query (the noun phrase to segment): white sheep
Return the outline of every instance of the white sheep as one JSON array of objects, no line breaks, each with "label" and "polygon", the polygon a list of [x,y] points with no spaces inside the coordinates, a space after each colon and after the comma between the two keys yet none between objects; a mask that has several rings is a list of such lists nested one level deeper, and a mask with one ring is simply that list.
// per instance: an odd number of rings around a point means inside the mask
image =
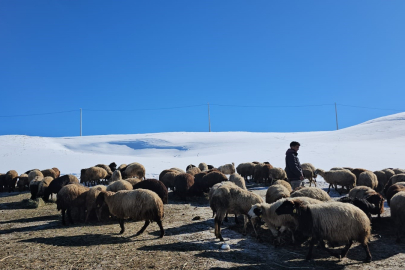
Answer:
[{"label": "white sheep", "polygon": [[228,175],[235,173],[235,170],[234,163],[230,164],[226,164],[218,167],[218,170],[224,174],[230,174]]},{"label": "white sheep", "polygon": [[377,177],[373,172],[369,171],[365,171],[365,172],[360,173],[359,177],[357,180],[356,185],[359,186],[367,186],[373,189],[376,189],[378,185],[378,181]]},{"label": "white sheep", "polygon": [[315,199],[326,202],[332,200],[328,194],[323,190],[319,188],[315,187],[302,187],[300,188],[295,190],[289,195],[292,197],[307,197]]},{"label": "white sheep", "polygon": [[245,180],[242,176],[237,173],[233,173],[235,174],[231,174],[229,178],[229,181],[232,182],[241,188],[246,190],[247,189],[246,187]]},{"label": "white sheep", "polygon": [[266,203],[272,203],[278,201],[279,199],[286,198],[290,196],[290,192],[289,191],[285,186],[281,185],[272,185],[267,189],[266,196]]},{"label": "white sheep", "polygon": [[[235,185],[234,183],[227,181],[217,188],[213,193],[210,200],[210,206],[214,213],[216,211],[215,224],[215,236],[224,242],[224,240],[221,234],[221,229],[220,227],[224,218],[227,213],[232,214],[244,214],[244,234],[246,234],[247,216],[249,209],[250,211],[251,206],[257,203],[262,203],[263,199],[258,195],[252,192],[243,189]],[[256,237],[257,235],[256,231],[255,229]]]},{"label": "white sheep", "polygon": [[273,182],[277,180],[283,180],[287,179],[287,175],[284,169],[277,167],[273,167],[275,168],[270,169],[269,174],[270,174],[269,176],[272,180]]},{"label": "white sheep", "polygon": [[124,219],[131,218],[132,221],[145,221],[145,223],[141,230],[136,233],[136,236],[142,234],[151,221],[156,221],[160,229],[160,237],[164,237],[164,230],[162,224],[162,220],[164,216],[164,208],[163,203],[159,196],[155,192],[144,189],[138,189],[134,190],[124,190],[117,192],[101,191],[96,200],[96,211],[98,218],[101,214],[102,208],[105,203],[108,206],[110,213],[119,219],[119,223],[121,228],[120,234],[125,233]]},{"label": "white sheep", "polygon": [[313,204],[305,205],[300,202],[285,200],[276,210],[276,214],[281,215],[291,215],[297,218],[299,226],[299,230],[311,238],[309,249],[306,259],[309,260],[312,258],[312,251],[314,244],[320,241],[326,240],[330,243],[335,244],[346,244],[340,256],[345,257],[354,240],[360,242],[363,246],[367,255],[366,259],[367,263],[371,261],[371,255],[368,247],[368,243],[370,239],[371,229],[370,220],[364,212],[354,205],[340,202],[331,202],[319,204]]},{"label": "white sheep", "polygon": [[278,180],[274,181],[272,185],[282,185],[287,188],[290,193],[292,192],[292,188],[290,183],[284,180]]},{"label": "white sheep", "polygon": [[355,174],[354,174],[348,170],[344,169],[345,170],[337,170],[329,171],[325,172],[325,171],[321,169],[317,169],[314,173],[321,175],[327,183],[329,183],[328,193],[330,192],[330,188],[335,185],[335,189],[337,190],[337,185],[342,185],[340,186],[345,187],[349,190],[355,186],[356,186],[356,178]]},{"label": "white sheep", "polygon": [[315,174],[316,168],[310,163],[302,163],[301,166],[303,173],[304,178],[309,180],[310,186],[311,186],[313,182],[316,188],[316,179],[317,175]]},{"label": "white sheep", "polygon": [[390,207],[391,209],[391,217],[393,221],[396,234],[397,238],[396,241],[398,244],[401,240],[401,235],[404,231],[405,225],[405,191],[401,191],[394,195],[391,199]]}]

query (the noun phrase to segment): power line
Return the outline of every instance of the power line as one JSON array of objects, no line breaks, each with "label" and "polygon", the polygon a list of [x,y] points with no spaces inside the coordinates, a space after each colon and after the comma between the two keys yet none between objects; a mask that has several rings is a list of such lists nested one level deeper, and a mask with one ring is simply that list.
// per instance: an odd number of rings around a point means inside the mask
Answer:
[{"label": "power line", "polygon": [[262,105],[264,106],[258,105],[233,105],[215,104],[210,104],[214,106],[226,107],[230,107],[247,108],[280,108],[305,107],[314,107],[327,106],[331,106],[335,104],[330,103],[332,104],[328,104],[310,105],[270,105]]},{"label": "power line", "polygon": [[396,111],[403,112],[404,110],[393,109],[379,108],[368,107],[360,106],[351,105],[339,104],[339,103],[336,105],[348,107],[360,108],[367,109],[382,110]]},{"label": "power line", "polygon": [[104,111],[105,112],[121,112],[140,111],[147,111],[166,110],[175,109],[190,108],[197,107],[206,106],[206,104],[202,104],[198,105],[180,106],[175,107],[171,107],[155,108],[137,109],[126,109],[120,110],[116,109],[112,110],[106,110],[84,109],[83,110],[87,111],[100,112]]},{"label": "power line", "polygon": [[14,117],[20,117],[33,116],[46,115],[57,114],[73,112],[77,112],[80,110],[70,110],[68,111],[51,112],[45,113],[30,114],[18,115],[12,115],[0,116],[0,117],[4,118],[11,117],[9,118]]}]

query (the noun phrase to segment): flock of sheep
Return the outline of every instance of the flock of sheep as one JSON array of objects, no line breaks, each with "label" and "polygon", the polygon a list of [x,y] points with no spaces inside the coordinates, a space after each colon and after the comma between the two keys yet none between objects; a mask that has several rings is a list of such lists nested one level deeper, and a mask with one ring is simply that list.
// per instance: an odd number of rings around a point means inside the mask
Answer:
[{"label": "flock of sheep", "polygon": [[[312,258],[312,248],[316,243],[325,248],[325,242],[331,246],[346,244],[340,256],[345,257],[353,242],[358,240],[363,246],[366,253],[366,261],[371,261],[371,256],[368,246],[371,230],[371,215],[381,215],[384,210],[384,200],[386,199],[391,208],[391,215],[398,242],[405,227],[405,169],[388,169],[372,172],[364,169],[352,168],[333,168],[328,171],[317,169],[310,163],[302,164],[304,177],[309,180],[310,186],[292,189],[282,168],[274,168],[270,163],[249,162],[240,164],[235,168],[234,163],[217,167],[201,163],[197,166],[190,165],[184,170],[177,168],[170,168],[161,172],[158,179],[145,179],[145,166],[136,162],[117,166],[114,162],[108,165],[100,164],[81,170],[80,180],[74,175],[61,175],[57,168],[42,170],[34,169],[19,175],[16,171],[12,170],[0,175],[0,191],[14,191],[16,186],[21,191],[29,188],[32,201],[40,197],[46,202],[57,193],[57,209],[62,211],[62,223],[66,225],[65,212],[70,223],[74,223],[72,213],[76,211],[78,219],[85,216],[85,222],[92,218],[100,220],[114,217],[120,222],[121,234],[125,232],[124,220],[129,218],[133,221],[145,221],[144,225],[137,235],[141,234],[151,222],[156,222],[160,230],[160,237],[165,236],[162,221],[164,214],[164,204],[168,204],[168,189],[172,190],[176,196],[183,200],[195,196],[203,196],[208,193],[210,206],[215,217],[215,236],[222,241],[221,227],[223,220],[233,213],[238,224],[238,215],[243,215],[245,233],[249,219],[257,237],[257,225],[264,221],[274,237],[277,245],[288,233],[294,243],[296,234],[300,233],[311,239],[307,260]],[[270,185],[264,198],[246,189],[246,181],[264,182]],[[317,175],[321,175],[329,185],[328,193],[316,186]],[[340,194],[347,191],[349,195],[334,201],[328,194],[333,186]]]}]

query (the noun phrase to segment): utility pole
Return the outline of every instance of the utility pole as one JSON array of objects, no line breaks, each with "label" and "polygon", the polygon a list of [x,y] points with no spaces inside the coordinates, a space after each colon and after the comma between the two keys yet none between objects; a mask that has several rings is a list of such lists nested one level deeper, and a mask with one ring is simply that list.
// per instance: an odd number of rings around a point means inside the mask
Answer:
[{"label": "utility pole", "polygon": [[337,131],[339,129],[338,126],[338,121],[337,106],[335,101],[335,107],[336,121],[336,125]]},{"label": "utility pole", "polygon": [[80,108],[80,136],[82,136],[82,108]]},{"label": "utility pole", "polygon": [[210,117],[210,111],[209,102],[208,104],[208,116],[209,128],[209,132],[211,132]]}]

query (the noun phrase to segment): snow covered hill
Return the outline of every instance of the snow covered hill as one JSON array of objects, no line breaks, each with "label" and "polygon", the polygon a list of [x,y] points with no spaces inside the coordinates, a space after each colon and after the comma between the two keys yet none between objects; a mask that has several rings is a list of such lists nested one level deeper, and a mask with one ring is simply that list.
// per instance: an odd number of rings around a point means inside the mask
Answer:
[{"label": "snow covered hill", "polygon": [[348,128],[336,131],[291,133],[212,132],[196,133],[181,132],[125,135],[111,135],[55,138],[14,135],[0,136],[0,173],[13,169],[19,173],[35,168],[44,169],[58,166],[62,174],[72,173],[79,174],[81,169],[100,163],[108,164],[113,161],[118,164],[136,162],[142,163],[146,167],[147,177],[156,177],[164,168],[177,167],[184,169],[189,164],[197,164],[203,162],[217,166],[232,162],[236,164],[249,161],[268,161],[275,166],[284,167],[285,152],[292,140],[300,141],[301,145],[299,155],[301,162],[310,162],[319,168],[328,169],[332,167],[343,166],[358,167],[374,170],[390,167],[396,167],[405,168],[405,162],[402,156],[402,152],[405,147],[405,112],[379,118]]}]

